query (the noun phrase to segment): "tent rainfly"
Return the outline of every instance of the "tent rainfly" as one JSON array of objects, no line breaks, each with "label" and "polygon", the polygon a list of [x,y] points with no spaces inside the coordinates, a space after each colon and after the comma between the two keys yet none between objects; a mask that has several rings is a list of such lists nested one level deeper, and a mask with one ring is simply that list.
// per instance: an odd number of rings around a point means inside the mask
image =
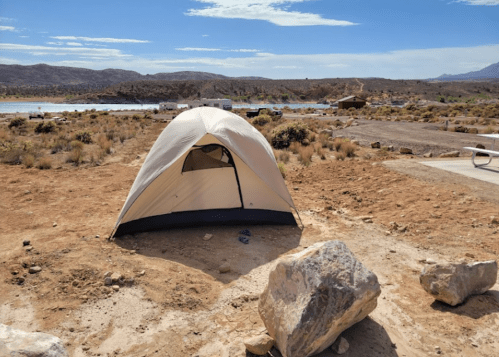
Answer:
[{"label": "tent rainfly", "polygon": [[290,208],[296,209],[275,161],[272,149],[262,134],[242,118],[232,113],[216,108],[202,107],[183,112],[164,129],[151,149],[135,180],[123,207],[114,230],[114,236],[166,228],[207,225],[262,224],[282,224],[297,225]]}]

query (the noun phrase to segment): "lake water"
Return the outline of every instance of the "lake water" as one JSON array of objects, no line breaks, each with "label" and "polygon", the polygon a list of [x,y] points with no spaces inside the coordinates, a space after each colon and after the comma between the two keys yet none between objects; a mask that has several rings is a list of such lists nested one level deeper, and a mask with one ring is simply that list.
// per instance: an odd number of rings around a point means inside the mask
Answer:
[{"label": "lake water", "polygon": [[[47,112],[58,112],[69,111],[67,112],[82,111],[96,109],[97,111],[110,110],[148,110],[159,109],[159,104],[56,104],[45,102],[0,102],[0,113],[26,113],[38,111]],[[308,107],[319,109],[329,108],[329,105],[319,104],[234,104],[232,108],[247,108],[251,109],[264,108],[273,108],[275,107],[280,109],[286,106],[290,107],[291,109],[306,108],[310,108]],[[184,104],[179,104],[180,109],[187,106]]]}]

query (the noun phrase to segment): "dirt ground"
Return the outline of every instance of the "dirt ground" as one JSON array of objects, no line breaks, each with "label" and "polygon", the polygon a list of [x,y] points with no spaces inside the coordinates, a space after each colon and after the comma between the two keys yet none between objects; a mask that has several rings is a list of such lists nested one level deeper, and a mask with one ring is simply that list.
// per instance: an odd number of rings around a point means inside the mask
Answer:
[{"label": "dirt ground", "polygon": [[[341,334],[351,343],[346,356],[498,356],[499,284],[483,295],[472,297],[462,305],[452,308],[436,301],[421,288],[418,277],[428,257],[436,262],[496,260],[499,253],[498,226],[491,223],[491,216],[499,217],[499,200],[480,194],[491,188],[486,183],[475,180],[470,184],[456,178],[455,174],[437,170],[425,174],[411,157],[392,154],[381,157],[376,150],[361,148],[356,158],[339,161],[328,158],[322,161],[315,157],[311,166],[303,167],[293,158],[287,166],[286,182],[304,224],[304,228],[275,226],[190,228],[138,234],[111,241],[107,240],[147,151],[155,139],[131,140],[126,149],[109,156],[101,166],[80,168],[68,167],[44,171],[4,165],[0,168],[0,232],[0,322],[29,331],[42,331],[61,337],[72,356],[185,356],[214,357],[252,356],[244,350],[243,339],[265,330],[258,314],[258,297],[265,287],[270,270],[280,256],[298,252],[319,241],[342,240],[367,267],[378,276],[382,289],[376,310],[367,318]],[[108,273],[121,273],[118,292],[104,285],[104,277]],[[243,227],[252,231],[249,245],[237,241],[238,233]],[[226,262],[232,267],[228,274],[220,274],[217,267]],[[35,275],[27,273],[31,265],[39,265],[43,270]],[[134,160],[122,160],[121,156],[129,157],[131,152],[138,154]],[[202,240],[206,232],[214,235],[209,241]],[[29,240],[31,249],[23,247],[23,240]],[[330,350],[318,356],[334,356]],[[274,348],[271,356],[281,356]]]}]

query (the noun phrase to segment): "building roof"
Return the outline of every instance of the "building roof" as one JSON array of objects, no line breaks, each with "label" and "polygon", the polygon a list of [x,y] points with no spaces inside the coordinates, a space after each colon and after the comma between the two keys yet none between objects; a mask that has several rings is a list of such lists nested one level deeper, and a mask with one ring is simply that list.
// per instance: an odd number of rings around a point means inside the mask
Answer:
[{"label": "building roof", "polygon": [[336,101],[337,102],[349,101],[355,98],[360,101],[366,101],[365,99],[355,96],[350,96],[343,98]]}]

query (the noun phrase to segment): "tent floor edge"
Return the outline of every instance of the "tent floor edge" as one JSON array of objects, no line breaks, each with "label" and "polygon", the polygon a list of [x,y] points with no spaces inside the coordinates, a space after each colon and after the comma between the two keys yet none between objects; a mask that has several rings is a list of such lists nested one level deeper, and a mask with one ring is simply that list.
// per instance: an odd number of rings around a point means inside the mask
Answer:
[{"label": "tent floor edge", "polygon": [[164,229],[209,226],[255,225],[288,225],[297,226],[297,222],[291,212],[287,212],[270,210],[233,208],[235,209],[216,209],[178,212],[143,218],[120,224],[115,232],[114,237],[119,237],[124,235],[150,231],[155,231]]}]

